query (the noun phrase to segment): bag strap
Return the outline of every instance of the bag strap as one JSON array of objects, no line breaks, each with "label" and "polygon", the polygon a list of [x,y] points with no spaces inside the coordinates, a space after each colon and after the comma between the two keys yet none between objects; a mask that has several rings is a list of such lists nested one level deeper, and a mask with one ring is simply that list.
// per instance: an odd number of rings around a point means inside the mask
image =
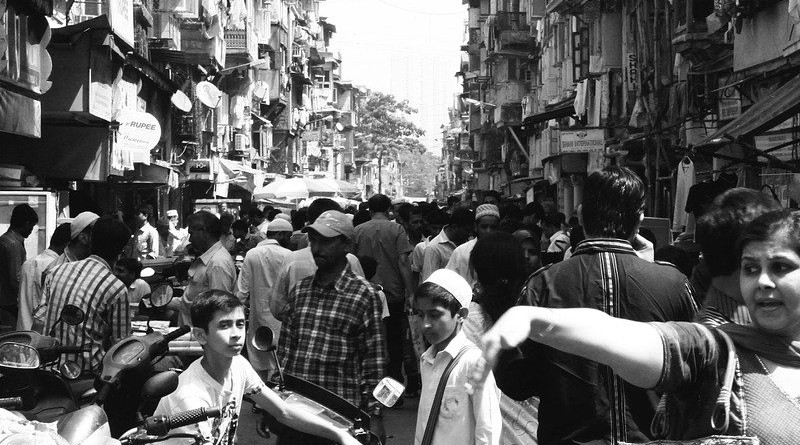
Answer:
[{"label": "bag strap", "polygon": [[[626,416],[627,408],[624,387],[624,381],[618,376],[613,371],[609,366],[601,366],[608,383],[611,387],[611,398],[612,406],[610,412],[611,444],[614,445],[627,440]],[[615,254],[611,252],[601,252],[600,257],[603,288],[603,311],[608,315],[619,318],[621,314],[620,307],[621,292],[618,266]]]},{"label": "bag strap", "polygon": [[452,358],[446,367],[441,377],[431,406],[431,410],[429,415],[421,445],[431,445],[434,433],[440,410],[444,392],[450,375],[455,366],[464,354],[474,346],[471,345],[464,345],[454,358]]},{"label": "bag strap", "polygon": [[730,337],[722,329],[716,329],[715,333],[722,338],[727,350],[727,361],[722,383],[718,397],[710,419],[712,429],[718,432],[726,432],[729,426],[729,419],[732,389],[736,371],[737,360],[735,347]]}]

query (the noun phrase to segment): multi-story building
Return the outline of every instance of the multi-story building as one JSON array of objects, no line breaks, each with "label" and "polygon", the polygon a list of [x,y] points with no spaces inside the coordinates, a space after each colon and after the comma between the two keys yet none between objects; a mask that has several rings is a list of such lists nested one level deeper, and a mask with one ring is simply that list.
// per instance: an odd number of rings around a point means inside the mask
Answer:
[{"label": "multi-story building", "polygon": [[[21,177],[2,185],[10,186],[35,184],[66,191],[74,214],[82,210],[120,210],[131,215],[139,204],[153,204],[159,217],[170,207],[190,213],[195,198],[231,197],[249,201],[251,192],[271,174],[302,174],[311,169],[336,178],[346,178],[346,165],[352,166],[355,89],[339,77],[340,58],[327,50],[335,27],[317,16],[319,0],[89,0],[61,1],[10,1],[5,12],[11,18],[0,39],[11,42],[0,58],[0,96],[3,104],[13,104],[14,114],[5,109],[0,128],[0,164],[21,166],[7,171]],[[304,135],[312,127],[328,137],[319,145],[323,170],[310,167]],[[20,37],[26,33],[44,37],[38,41]],[[24,165],[29,179],[21,179]]]},{"label": "multi-story building", "polygon": [[[497,189],[512,197],[524,191],[528,200],[551,201],[558,210],[570,215],[582,198],[582,183],[588,174],[609,164],[627,165],[639,174],[648,186],[648,215],[663,217],[677,216],[686,196],[679,196],[676,178],[679,161],[695,163],[695,181],[714,180],[719,172],[735,172],[740,183],[759,188],[769,184],[788,205],[792,173],[798,169],[794,120],[800,107],[794,59],[798,57],[800,12],[793,1],[760,2],[756,1],[718,2],[679,0],[674,2],[618,0],[464,0],[470,9],[464,55],[459,72],[463,79],[462,103],[455,108],[461,112],[466,147],[475,157],[475,179],[466,186],[476,190]],[[684,230],[687,222],[683,215],[672,229]],[[456,167],[451,156],[443,169],[452,172]]]}]

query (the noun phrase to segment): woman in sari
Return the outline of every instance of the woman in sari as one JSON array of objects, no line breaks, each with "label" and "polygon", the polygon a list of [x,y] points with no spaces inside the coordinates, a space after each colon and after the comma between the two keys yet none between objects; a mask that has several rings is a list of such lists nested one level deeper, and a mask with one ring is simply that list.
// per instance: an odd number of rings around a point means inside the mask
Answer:
[{"label": "woman in sari", "polygon": [[[502,349],[514,348],[529,338],[545,345],[607,365],[618,376],[632,384],[667,394],[668,408],[679,414],[661,418],[663,425],[654,425],[660,439],[692,439],[717,434],[757,437],[762,445],[796,444],[800,435],[800,212],[781,210],[761,215],[749,225],[739,243],[740,285],[743,298],[753,322],[751,326],[725,324],[713,329],[697,323],[674,322],[662,323],[641,323],[612,317],[594,309],[554,309],[518,306],[507,311],[481,339],[487,366],[475,373],[475,384],[479,384],[482,373],[494,366]],[[733,340],[737,370],[733,385],[730,409],[728,417],[711,419],[728,360],[725,338],[717,330],[722,331]]]}]

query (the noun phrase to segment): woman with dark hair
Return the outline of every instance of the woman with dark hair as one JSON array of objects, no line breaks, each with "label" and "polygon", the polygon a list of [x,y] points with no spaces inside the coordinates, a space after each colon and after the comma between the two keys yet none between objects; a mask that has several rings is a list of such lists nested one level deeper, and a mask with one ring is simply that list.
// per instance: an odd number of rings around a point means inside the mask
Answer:
[{"label": "woman with dark hair", "polygon": [[[520,242],[511,234],[501,231],[496,231],[478,239],[470,255],[470,266],[474,271],[478,281],[475,286],[473,299],[469,307],[469,314],[463,325],[463,330],[469,340],[475,342],[510,308],[515,306],[527,276],[526,262]],[[500,404],[503,421],[501,444],[537,444],[537,426],[538,398],[533,397],[523,401],[515,401],[501,393]]]}]

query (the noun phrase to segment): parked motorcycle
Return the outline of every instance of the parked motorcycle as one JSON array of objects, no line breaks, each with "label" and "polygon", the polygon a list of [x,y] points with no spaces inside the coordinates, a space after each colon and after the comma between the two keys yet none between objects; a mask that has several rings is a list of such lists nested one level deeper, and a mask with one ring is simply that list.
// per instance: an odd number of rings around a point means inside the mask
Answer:
[{"label": "parked motorcycle", "polygon": [[77,385],[72,383],[81,373],[81,367],[73,361],[62,359],[60,367],[55,365],[64,354],[78,354],[84,352],[84,348],[79,346],[62,346],[54,336],[56,331],[61,324],[76,326],[84,321],[86,315],[78,306],[66,305],[62,311],[59,318],[47,336],[33,331],[15,331],[0,335],[0,398],[18,397],[22,403],[17,408],[27,419],[45,422],[53,421],[65,414],[78,409],[80,392],[89,388],[92,383]]},{"label": "parked motorcycle", "polygon": [[[299,407],[324,419],[336,427],[349,432],[356,439],[365,444],[380,444],[380,440],[370,430],[370,416],[365,412],[346,400],[324,388],[293,375],[283,372],[278,360],[274,343],[274,334],[270,328],[262,326],[257,329],[251,341],[252,345],[259,351],[271,352],[277,367],[277,381],[267,381],[268,385],[289,405]],[[287,434],[295,435],[299,433],[280,423],[267,412],[254,404],[253,412],[262,415],[262,420],[258,427],[258,434],[268,439],[273,433],[280,437]],[[382,381],[379,388],[389,384]]]}]

